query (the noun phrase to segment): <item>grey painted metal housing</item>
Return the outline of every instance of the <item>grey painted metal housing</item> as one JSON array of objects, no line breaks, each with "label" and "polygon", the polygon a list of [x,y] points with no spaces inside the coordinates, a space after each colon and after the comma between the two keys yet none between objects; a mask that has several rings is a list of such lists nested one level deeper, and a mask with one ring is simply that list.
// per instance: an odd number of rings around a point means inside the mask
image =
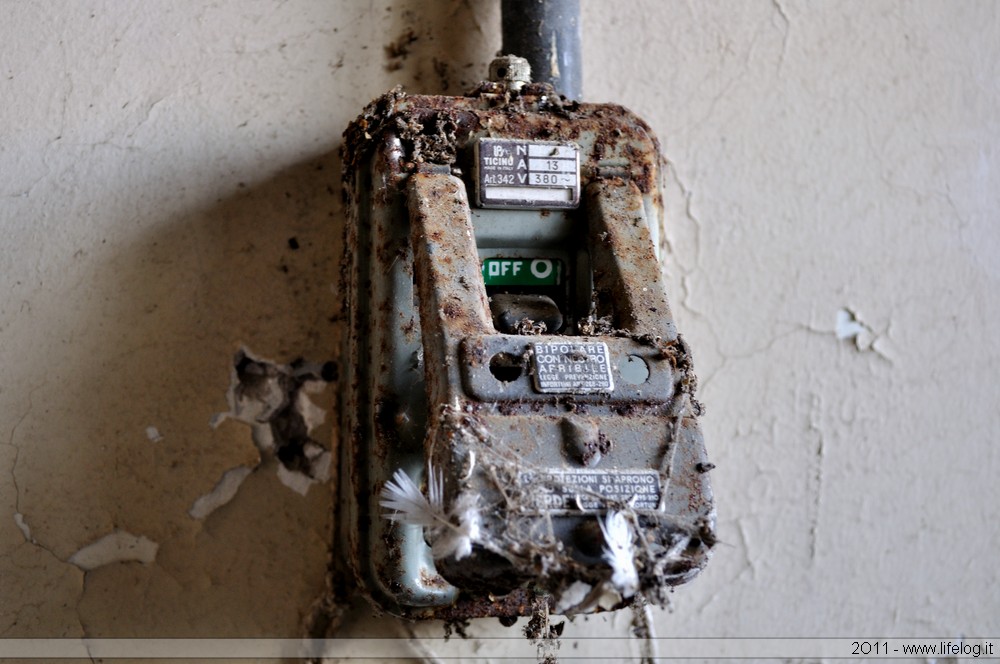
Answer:
[{"label": "grey painted metal housing", "polygon": [[[714,511],[689,348],[676,332],[655,253],[662,210],[658,144],[645,124],[620,106],[570,103],[544,84],[528,84],[516,93],[497,83],[485,83],[468,97],[408,97],[396,91],[372,103],[346,133],[345,188],[349,211],[344,278],[351,329],[342,352],[341,429],[341,527],[354,574],[373,601],[386,610],[410,617],[458,618],[524,615],[541,596],[557,612],[584,612],[619,607],[636,591],[661,604],[670,586],[689,580],[706,564],[714,541]],[[484,137],[571,144],[579,149],[581,201],[578,209],[484,209],[469,205],[476,178],[475,145]],[[481,261],[497,256],[560,259],[566,266],[566,282],[546,292],[561,309],[562,329],[545,331],[527,320],[521,334],[501,334],[494,328],[490,296],[505,289],[485,284]],[[389,520],[380,503],[399,469],[433,500],[440,472],[440,524],[433,527]],[[610,379],[590,389],[569,387],[543,393],[537,374],[547,361],[583,373],[607,362]],[[622,515],[628,559],[623,572],[608,556],[610,515]],[[444,536],[466,537],[470,555],[433,555]]]}]

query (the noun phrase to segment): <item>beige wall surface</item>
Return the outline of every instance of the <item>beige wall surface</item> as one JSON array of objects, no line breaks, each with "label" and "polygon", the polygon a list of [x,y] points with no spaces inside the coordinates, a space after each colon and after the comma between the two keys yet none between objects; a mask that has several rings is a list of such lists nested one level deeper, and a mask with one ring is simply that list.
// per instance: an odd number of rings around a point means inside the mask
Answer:
[{"label": "beige wall surface", "polygon": [[[499,44],[499,3],[467,1],[227,0],[168,2],[0,0],[0,604],[2,637],[297,637],[322,591],[332,538],[331,485],[320,481],[295,492],[239,421],[208,425],[226,406],[232,356],[241,345],[277,362],[333,359],[339,328],[340,134],[366,102],[398,83],[415,92],[459,94],[480,79]],[[658,636],[1000,637],[998,574],[1000,480],[1000,4],[987,0],[772,0],[604,2],[584,0],[585,98],[631,107],[658,132],[668,161],[664,265],[678,324],[694,350],[718,509],[720,545],[702,577],[675,592],[672,609],[654,613]],[[610,643],[581,637],[629,635],[629,617],[604,615],[567,624],[561,653],[601,655]],[[344,633],[405,636],[404,625],[358,608]],[[191,516],[194,503],[239,468],[231,501],[206,515]],[[519,634],[489,621],[472,623],[471,638]],[[309,395],[331,417],[336,386]],[[483,640],[477,656],[501,656],[503,643]],[[640,652],[634,640],[622,640],[618,654]],[[441,625],[421,625],[419,633],[439,635]]]}]

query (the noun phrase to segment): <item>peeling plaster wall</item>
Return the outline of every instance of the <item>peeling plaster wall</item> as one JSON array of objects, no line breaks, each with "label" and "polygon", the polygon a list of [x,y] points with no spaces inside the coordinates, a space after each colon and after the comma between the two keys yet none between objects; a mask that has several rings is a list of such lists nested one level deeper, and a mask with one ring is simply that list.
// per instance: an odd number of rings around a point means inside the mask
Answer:
[{"label": "peeling plaster wall", "polygon": [[[231,420],[211,430],[211,416],[225,409],[231,357],[242,344],[277,362],[331,360],[338,338],[339,143],[342,130],[367,101],[399,82],[411,91],[458,93],[479,79],[500,42],[498,2],[215,1],[208,3],[52,2],[0,0],[0,238],[0,433],[0,636],[294,636],[323,586],[332,526],[330,485],[312,484],[304,497],[281,484],[274,459],[261,460],[247,428]],[[586,98],[623,103],[643,116],[660,136],[668,159],[666,269],[677,320],[695,353],[718,504],[721,546],[700,580],[676,591],[673,611],[655,614],[659,636],[997,636],[1000,599],[996,589],[1000,333],[1000,8],[986,1],[584,2]],[[200,520],[188,512],[230,470],[258,464],[225,505]],[[568,626],[564,637],[626,634],[627,619],[599,615]],[[346,633],[405,634],[397,621],[358,616]],[[472,625],[471,635],[507,634],[494,621]],[[329,412],[333,386],[310,398]],[[385,46],[406,41],[409,53],[391,58]]]}]

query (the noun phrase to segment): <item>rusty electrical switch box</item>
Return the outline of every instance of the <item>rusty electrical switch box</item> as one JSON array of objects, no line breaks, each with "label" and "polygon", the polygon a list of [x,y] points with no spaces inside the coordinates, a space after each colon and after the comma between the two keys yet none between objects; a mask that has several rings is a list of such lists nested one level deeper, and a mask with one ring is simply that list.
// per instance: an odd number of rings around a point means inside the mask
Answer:
[{"label": "rusty electrical switch box", "polygon": [[707,562],[714,542],[714,510],[689,349],[674,326],[656,254],[662,211],[659,146],[646,123],[620,106],[571,102],[546,85],[499,77],[463,97],[410,96],[396,90],[371,103],[345,133],[346,255],[343,271],[349,326],[341,361],[341,528],[351,567],[365,594],[386,611],[411,618],[463,618],[524,615],[540,597],[558,614],[617,609],[638,594],[662,604],[670,587],[691,580]]}]

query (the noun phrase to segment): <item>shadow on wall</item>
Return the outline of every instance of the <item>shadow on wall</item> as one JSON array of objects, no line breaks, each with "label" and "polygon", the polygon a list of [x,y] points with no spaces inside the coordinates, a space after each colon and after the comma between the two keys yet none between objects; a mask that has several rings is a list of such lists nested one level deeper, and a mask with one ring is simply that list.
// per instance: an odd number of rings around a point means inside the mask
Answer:
[{"label": "shadow on wall", "polygon": [[[382,53],[373,53],[389,80],[403,84],[407,92],[418,94],[436,94],[461,95],[473,88],[486,77],[488,65],[500,45],[500,2],[487,3],[458,0],[446,3],[429,3],[418,0],[404,0],[387,7],[379,42]],[[358,100],[361,105],[368,100]]]},{"label": "shadow on wall", "polygon": [[[91,261],[90,273],[80,280],[91,303],[85,318],[51,334],[69,341],[82,340],[71,354],[74,366],[53,366],[44,357],[39,368],[56,383],[43,392],[53,396],[33,406],[49,414],[26,419],[16,471],[19,494],[17,505],[37,543],[65,562],[85,546],[113,532],[129,533],[158,544],[153,563],[127,562],[137,556],[127,549],[110,553],[125,561],[101,565],[87,572],[77,613],[88,636],[194,636],[299,635],[302,616],[324,586],[332,521],[331,485],[313,484],[304,497],[280,483],[273,458],[260,464],[247,427],[230,421],[211,430],[210,417],[225,409],[232,357],[241,344],[282,363],[301,357],[321,362],[335,358],[340,329],[340,303],[334,287],[342,248],[338,158],[327,154],[288,169],[211,206],[162,221],[141,221],[150,230],[136,243],[116,246],[109,258]],[[188,514],[196,498],[210,491],[226,470],[254,467],[232,502],[199,521]],[[311,397],[332,417],[333,389]],[[315,436],[329,446],[333,433],[327,424]]]},{"label": "shadow on wall", "polygon": [[[148,539],[149,544],[121,539],[105,564],[94,565],[81,577],[76,567],[55,562],[62,594],[33,621],[21,621],[6,636],[86,633],[90,637],[298,637],[315,599],[324,592],[333,530],[333,484],[313,484],[303,497],[280,482],[275,459],[260,459],[246,426],[230,421],[212,430],[208,422],[226,406],[233,355],[243,344],[259,356],[285,364],[299,358],[321,363],[335,359],[342,330],[342,304],[337,288],[343,218],[338,151],[326,142],[323,154],[288,167],[263,181],[240,183],[235,193],[186,212],[161,211],[154,199],[132,196],[136,209],[114,223],[122,235],[79,251],[67,271],[77,283],[62,290],[79,292],[80,308],[63,312],[53,296],[45,319],[55,321],[34,364],[38,377],[27,415],[17,430],[15,511],[22,516],[38,554],[64,561],[113,532]],[[373,53],[381,44],[351,55],[352,67],[412,92],[460,94],[485,75],[484,47],[497,42],[498,9],[465,2],[428,5],[411,0],[397,3],[372,22],[388,28],[383,53]],[[188,514],[197,499],[212,491],[226,472],[251,468],[232,500],[200,520]],[[313,437],[325,443],[333,439],[335,385],[311,397],[327,414],[327,422]],[[129,182],[128,167],[120,164],[121,188],[150,186],[148,182]],[[23,583],[46,588],[34,575],[38,569],[25,569]],[[228,189],[227,174],[218,173],[219,190]],[[86,213],[101,216],[100,202]],[[358,98],[356,112],[370,100]]]}]

